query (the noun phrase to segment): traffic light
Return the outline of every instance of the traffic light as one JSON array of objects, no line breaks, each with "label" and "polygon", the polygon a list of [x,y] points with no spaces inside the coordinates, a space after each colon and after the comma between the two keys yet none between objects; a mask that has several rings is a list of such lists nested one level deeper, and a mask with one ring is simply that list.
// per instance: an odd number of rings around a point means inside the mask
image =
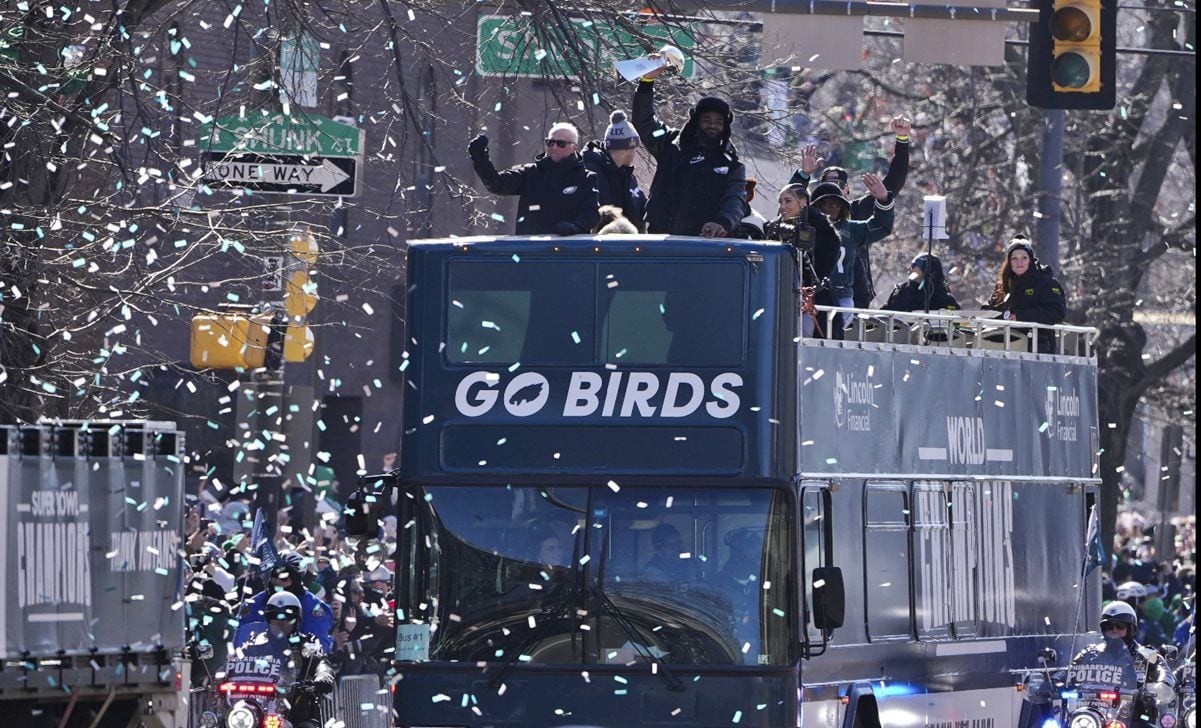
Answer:
[{"label": "traffic light", "polygon": [[236,313],[199,314],[192,319],[190,356],[193,367],[197,369],[256,369],[264,365],[267,342],[271,320],[271,316],[249,315]]},{"label": "traffic light", "polygon": [[283,358],[285,362],[303,362],[310,356],[315,346],[315,337],[307,323],[306,318],[318,301],[317,285],[311,278],[312,269],[317,260],[318,246],[312,234],[308,230],[294,234],[291,240],[291,255],[284,282],[284,306],[287,317],[287,326],[283,343]]},{"label": "traffic light", "polygon": [[1083,109],[1108,110],[1114,107],[1116,99],[1116,0],[1039,0],[1039,21],[1031,26],[1028,60],[1027,100],[1030,105],[1050,109]]}]

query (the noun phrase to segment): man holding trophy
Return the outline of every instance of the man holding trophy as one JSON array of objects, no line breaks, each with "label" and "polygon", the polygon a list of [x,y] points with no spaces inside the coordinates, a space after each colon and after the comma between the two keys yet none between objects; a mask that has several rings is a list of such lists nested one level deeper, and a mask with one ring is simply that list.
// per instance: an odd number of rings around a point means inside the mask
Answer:
[{"label": "man holding trophy", "polygon": [[689,119],[682,129],[670,128],[656,117],[654,105],[654,81],[668,65],[681,67],[684,59],[676,48],[666,47],[661,51],[638,61],[655,67],[639,77],[632,112],[635,129],[657,163],[647,205],[647,229],[648,233],[712,237],[726,237],[738,226],[745,214],[745,171],[730,140],[733,112],[725,100],[715,97],[702,97],[691,110]]}]

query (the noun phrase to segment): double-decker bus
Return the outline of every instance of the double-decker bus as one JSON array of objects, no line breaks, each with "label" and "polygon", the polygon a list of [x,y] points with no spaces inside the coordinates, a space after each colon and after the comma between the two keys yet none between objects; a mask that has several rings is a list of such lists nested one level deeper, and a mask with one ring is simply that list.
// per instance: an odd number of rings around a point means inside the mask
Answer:
[{"label": "double-decker bus", "polygon": [[1022,698],[1013,671],[1034,666],[1039,648],[1080,646],[1099,609],[1098,577],[1080,578],[1087,517],[1098,490],[1096,368],[1089,329],[1050,328],[1058,354],[1019,352],[1023,334],[977,317],[852,313],[846,340],[802,339],[795,250],[774,242],[632,236],[596,238],[507,237],[419,241],[409,247],[404,422],[398,501],[395,720],[404,728],[615,726],[995,727],[1017,725]]}]

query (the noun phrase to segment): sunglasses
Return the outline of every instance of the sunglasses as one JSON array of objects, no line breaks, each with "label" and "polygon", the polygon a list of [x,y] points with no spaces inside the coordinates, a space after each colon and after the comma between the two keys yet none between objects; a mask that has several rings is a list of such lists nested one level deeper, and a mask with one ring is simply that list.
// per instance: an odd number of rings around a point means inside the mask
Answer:
[{"label": "sunglasses", "polygon": [[1118,630],[1125,631],[1128,629],[1128,625],[1121,623],[1107,622],[1100,625],[1102,631],[1114,631]]},{"label": "sunglasses", "polygon": [[575,144],[573,141],[549,138],[544,141],[546,141],[546,145],[561,148],[566,148]]}]

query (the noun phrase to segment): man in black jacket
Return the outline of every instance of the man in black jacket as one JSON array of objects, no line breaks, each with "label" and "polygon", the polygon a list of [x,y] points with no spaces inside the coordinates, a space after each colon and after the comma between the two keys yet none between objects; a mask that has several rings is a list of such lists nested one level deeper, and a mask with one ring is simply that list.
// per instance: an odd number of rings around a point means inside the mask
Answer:
[{"label": "man in black jacket", "polygon": [[611,114],[604,141],[590,141],[582,153],[583,163],[591,171],[597,175],[599,205],[614,205],[620,208],[624,217],[640,231],[645,229],[645,211],[647,200],[634,173],[635,154],[641,140],[637,132],[621,110],[615,110]]},{"label": "man in black jacket", "polygon": [[546,140],[546,152],[537,156],[534,163],[518,165],[502,171],[496,169],[489,157],[487,136],[482,134],[471,140],[467,148],[475,170],[489,192],[502,195],[520,195],[515,233],[519,235],[532,234],[576,235],[589,232],[597,219],[598,195],[596,175],[585,167],[578,151],[579,131],[569,123],[556,123],[551,129]]},{"label": "man in black jacket", "polygon": [[915,257],[910,264],[910,271],[906,281],[897,284],[882,310],[910,312],[927,311],[937,311],[941,309],[960,309],[959,304],[948,288],[940,259],[936,256],[923,253]]},{"label": "man in black jacket", "polygon": [[[904,186],[909,168],[909,141],[912,123],[907,117],[899,116],[893,119],[891,126],[896,135],[895,151],[883,183],[892,201]],[[855,308],[869,308],[876,294],[869,256],[870,246],[864,246],[857,255],[854,267],[853,297]],[[802,150],[801,166],[792,175],[789,183],[809,184],[811,175],[821,164],[815,145],[811,145]],[[866,220],[872,217],[875,207],[875,200],[869,193],[851,200],[850,220]],[[844,196],[850,198],[849,175],[846,169],[839,167],[825,167],[818,178],[818,182],[833,182],[839,184]]]},{"label": "man in black jacket", "polygon": [[634,126],[657,162],[647,207],[647,228],[649,233],[712,237],[726,237],[740,224],[745,214],[745,170],[730,139],[733,114],[727,101],[714,97],[703,97],[691,110],[689,120],[682,129],[670,128],[655,116],[653,79],[660,74],[661,68],[640,79],[633,103]]}]

